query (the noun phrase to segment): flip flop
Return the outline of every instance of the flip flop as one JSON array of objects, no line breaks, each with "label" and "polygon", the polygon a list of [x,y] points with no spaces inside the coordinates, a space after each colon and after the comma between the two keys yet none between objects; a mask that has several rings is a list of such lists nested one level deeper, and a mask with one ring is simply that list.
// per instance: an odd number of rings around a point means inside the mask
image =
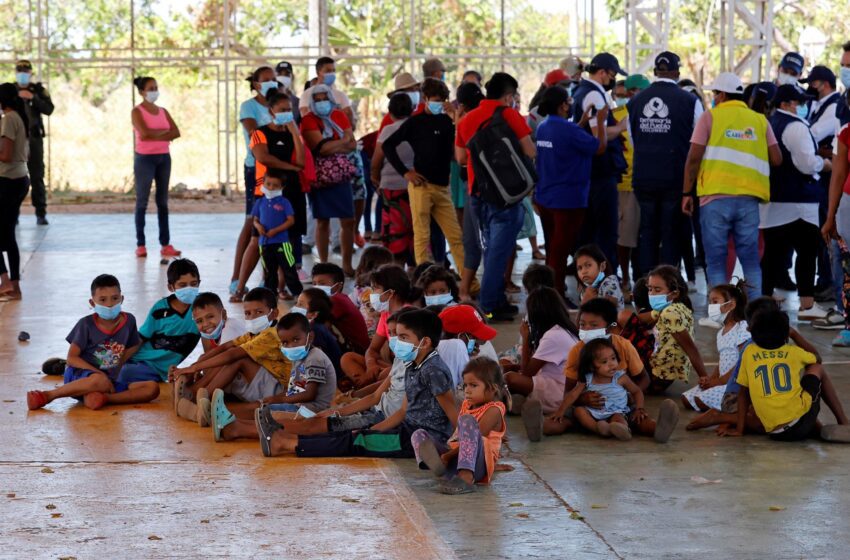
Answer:
[{"label": "flip flop", "polygon": [[440,455],[434,444],[430,439],[426,439],[419,445],[419,455],[422,462],[431,470],[435,477],[440,477],[446,472],[446,467],[442,460]]},{"label": "flip flop", "polygon": [[256,409],[254,414],[256,426],[262,451],[265,457],[272,457],[270,445],[272,434],[284,427],[274,420],[272,416],[270,407],[264,404]]},{"label": "flip flop", "polygon": [[236,417],[226,408],[224,401],[224,392],[220,389],[216,389],[213,393],[211,403],[211,422],[215,441],[219,442],[223,441],[221,430],[228,425],[236,421]]},{"label": "flip flop", "polygon": [[440,484],[440,492],[444,494],[455,495],[471,493],[475,492],[475,485],[467,483],[459,477],[456,476],[451,479]]},{"label": "flip flop", "polygon": [[48,402],[46,397],[43,391],[34,390],[27,393],[27,405],[29,410],[36,410],[41,408],[45,406]]},{"label": "flip flop", "polygon": [[178,404],[181,398],[183,398],[184,389],[188,381],[188,377],[185,375],[179,375],[172,386],[172,402],[175,414],[178,414]]}]

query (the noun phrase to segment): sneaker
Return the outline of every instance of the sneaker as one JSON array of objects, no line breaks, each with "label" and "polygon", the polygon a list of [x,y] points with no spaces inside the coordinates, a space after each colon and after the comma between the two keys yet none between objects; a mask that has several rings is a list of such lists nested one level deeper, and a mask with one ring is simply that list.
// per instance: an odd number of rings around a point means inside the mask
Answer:
[{"label": "sneaker", "polygon": [[147,253],[146,248],[145,246],[138,246],[135,251],[136,258],[137,257],[142,258],[147,257]]},{"label": "sneaker", "polygon": [[494,321],[504,321],[509,322],[513,321],[517,314],[517,312],[512,309],[513,306],[506,305],[493,310],[488,314],[489,318]]},{"label": "sneaker", "polygon": [[298,268],[297,273],[299,280],[302,284],[312,284],[312,277],[302,268]]},{"label": "sneaker", "polygon": [[37,219],[37,225],[41,226],[45,226],[49,225],[49,223],[45,216],[38,216]]},{"label": "sneaker", "polygon": [[522,418],[529,440],[533,442],[538,442],[542,439],[543,421],[543,417],[541,404],[539,400],[535,399],[528,399],[522,409]]},{"label": "sneaker", "polygon": [[811,322],[811,326],[816,329],[823,330],[841,330],[844,328],[845,322],[843,314],[833,309],[831,309],[824,318],[814,320]]},{"label": "sneaker", "polygon": [[183,253],[177,250],[170,244],[162,247],[160,252],[161,256],[166,257],[178,257]]},{"label": "sneaker", "polygon": [[42,364],[41,371],[46,375],[58,376],[63,375],[67,364],[65,359],[59,358],[50,358]]},{"label": "sneaker", "polygon": [[359,231],[355,232],[354,241],[355,245],[359,248],[363,248],[365,246],[366,242],[364,238],[361,233]]},{"label": "sneaker", "polygon": [[835,337],[831,343],[833,347],[850,347],[850,330],[842,329],[840,333]]},{"label": "sneaker", "polygon": [[723,325],[707,317],[699,319],[698,324],[701,326],[718,330],[722,328]]},{"label": "sneaker", "polygon": [[828,310],[823,308],[816,304],[812,304],[814,305],[810,308],[806,309],[800,309],[798,312],[798,320],[802,321],[807,320],[825,319],[828,316],[829,312]]}]

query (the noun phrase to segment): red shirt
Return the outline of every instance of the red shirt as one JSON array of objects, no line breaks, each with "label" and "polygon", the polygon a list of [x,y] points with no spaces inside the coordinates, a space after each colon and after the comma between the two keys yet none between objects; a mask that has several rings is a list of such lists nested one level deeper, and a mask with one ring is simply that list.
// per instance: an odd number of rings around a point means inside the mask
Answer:
[{"label": "red shirt", "polygon": [[[309,113],[302,118],[300,129],[303,135],[307,131],[322,131],[324,126],[322,120],[317,116],[312,113]],[[343,111],[334,108],[330,116],[331,120],[339,126],[344,131],[351,128],[351,125],[349,120]],[[337,140],[341,138],[335,131],[333,139]]]},{"label": "red shirt", "polygon": [[364,355],[370,344],[366,323],[363,316],[348,296],[340,293],[331,296],[332,308],[331,314],[333,324],[348,344],[353,352]]},{"label": "red shirt", "polygon": [[[838,137],[838,141],[848,148],[848,162],[850,162],[850,125],[845,125],[840,131]],[[849,173],[843,186],[843,193],[850,195],[850,175]]]},{"label": "red shirt", "polygon": [[[471,163],[471,157],[467,144],[485,121],[491,118],[497,108],[503,105],[498,100],[482,100],[478,108],[470,112],[457,123],[457,130],[455,146],[462,148],[467,148],[467,156],[468,190],[471,195],[475,178]],[[502,114],[505,120],[520,140],[529,135],[531,130],[523,117],[514,109],[506,107]]]}]

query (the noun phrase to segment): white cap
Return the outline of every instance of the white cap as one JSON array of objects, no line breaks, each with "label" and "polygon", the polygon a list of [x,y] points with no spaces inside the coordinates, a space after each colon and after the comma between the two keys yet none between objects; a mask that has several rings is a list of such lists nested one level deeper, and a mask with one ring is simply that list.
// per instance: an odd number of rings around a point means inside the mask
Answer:
[{"label": "white cap", "polygon": [[732,72],[724,72],[719,74],[711,84],[707,85],[704,89],[712,91],[717,91],[734,94],[744,94],[744,89],[743,84],[740,78]]}]

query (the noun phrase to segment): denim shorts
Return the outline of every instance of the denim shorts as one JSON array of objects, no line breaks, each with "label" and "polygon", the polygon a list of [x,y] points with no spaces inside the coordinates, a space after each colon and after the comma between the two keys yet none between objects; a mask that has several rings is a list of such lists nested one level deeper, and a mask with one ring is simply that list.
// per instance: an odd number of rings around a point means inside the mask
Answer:
[{"label": "denim shorts", "polygon": [[[64,384],[67,384],[77,380],[84,379],[98,372],[66,366],[63,380]],[[128,383],[120,382],[110,378],[113,386],[113,392],[117,393],[126,391],[129,387]],[[83,397],[75,397],[81,401]]]}]

